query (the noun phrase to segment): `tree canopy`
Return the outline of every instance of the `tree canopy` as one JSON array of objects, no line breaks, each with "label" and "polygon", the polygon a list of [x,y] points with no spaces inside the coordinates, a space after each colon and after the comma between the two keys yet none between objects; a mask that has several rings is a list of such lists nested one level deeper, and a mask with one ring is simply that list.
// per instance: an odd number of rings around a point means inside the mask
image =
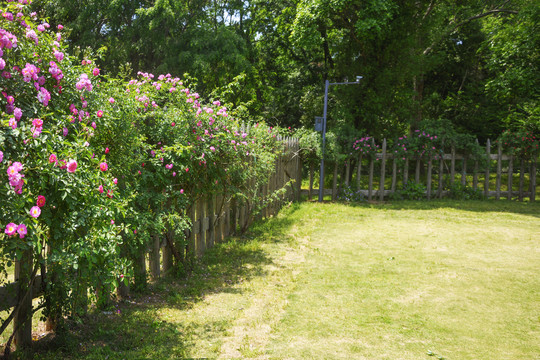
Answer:
[{"label": "tree canopy", "polygon": [[324,80],[340,81],[363,75],[360,85],[331,88],[329,102],[329,119],[331,127],[379,136],[392,136],[413,130],[423,121],[450,121],[456,129],[483,139],[499,135],[504,129],[522,127],[535,132],[540,128],[538,97],[539,34],[538,27],[540,8],[537,3],[524,0],[443,0],[420,1],[404,0],[242,0],[229,1],[219,0],[34,0],[33,8],[54,23],[62,23],[69,32],[70,44],[74,51],[91,49],[101,55],[101,68],[112,75],[123,74],[131,76],[140,71],[180,74],[187,73],[196,80],[200,92],[235,106],[254,120],[263,119],[272,124],[287,126],[312,126],[314,117],[322,114]]}]

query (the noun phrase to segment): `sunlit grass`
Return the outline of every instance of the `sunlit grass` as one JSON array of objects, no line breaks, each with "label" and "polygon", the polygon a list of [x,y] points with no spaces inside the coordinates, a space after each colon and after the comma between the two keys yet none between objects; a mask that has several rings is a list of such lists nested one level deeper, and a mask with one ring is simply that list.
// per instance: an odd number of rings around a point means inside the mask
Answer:
[{"label": "sunlit grass", "polygon": [[540,351],[538,318],[540,281],[536,275],[540,269],[540,256],[537,245],[540,238],[540,209],[538,205],[492,202],[402,202],[391,205],[348,207],[343,205],[323,204],[312,205],[318,221],[310,233],[310,253],[297,281],[297,288],[290,294],[288,307],[269,347],[271,358],[320,359],[415,359],[428,358],[428,352],[449,359],[517,359],[534,358]]}]

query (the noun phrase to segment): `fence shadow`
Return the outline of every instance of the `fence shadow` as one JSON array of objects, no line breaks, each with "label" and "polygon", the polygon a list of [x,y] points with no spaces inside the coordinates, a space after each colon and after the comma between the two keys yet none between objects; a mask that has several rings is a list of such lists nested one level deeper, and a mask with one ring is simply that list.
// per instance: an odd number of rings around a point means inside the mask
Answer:
[{"label": "fence shadow", "polygon": [[448,199],[437,199],[439,200],[408,201],[410,200],[388,201],[380,203],[368,203],[364,202],[348,203],[343,202],[346,206],[370,208],[371,207],[383,207],[394,210],[431,210],[439,208],[450,208],[474,212],[512,213],[530,216],[540,218],[540,202],[525,202],[498,200],[466,200],[460,201]]},{"label": "fence shadow", "polygon": [[[112,359],[156,359],[183,358],[189,354],[190,346],[190,332],[205,332],[205,329],[194,329],[184,323],[180,326],[172,321],[165,321],[159,311],[168,308],[188,311],[210,294],[243,292],[236,285],[267,274],[265,267],[273,263],[271,256],[262,248],[261,243],[277,243],[289,241],[287,233],[295,221],[288,216],[277,216],[266,220],[255,222],[245,235],[234,237],[207,250],[203,256],[194,262],[192,271],[186,276],[181,277],[176,274],[170,274],[156,283],[149,285],[148,289],[139,293],[133,293],[129,299],[115,304],[105,311],[94,309],[79,321],[68,320],[68,331],[47,337],[35,342],[34,353],[49,359],[55,358],[74,359],[102,357]],[[214,330],[225,325],[210,320],[203,325]],[[285,212],[289,215],[298,209],[299,204],[292,204]]]}]

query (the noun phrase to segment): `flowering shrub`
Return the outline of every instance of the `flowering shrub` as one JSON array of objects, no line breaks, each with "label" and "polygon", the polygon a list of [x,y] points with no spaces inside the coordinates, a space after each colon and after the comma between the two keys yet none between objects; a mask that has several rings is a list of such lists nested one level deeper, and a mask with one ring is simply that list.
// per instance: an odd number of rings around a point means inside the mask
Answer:
[{"label": "flowering shrub", "polygon": [[[58,311],[69,308],[72,285],[86,278],[91,286],[115,281],[117,275],[125,271],[125,265],[119,256],[119,228],[111,225],[110,220],[123,206],[121,201],[102,196],[89,190],[103,184],[112,189],[115,185],[110,174],[99,170],[99,164],[106,159],[94,145],[95,128],[91,124],[100,122],[96,116],[92,84],[98,82],[87,66],[74,65],[74,59],[64,54],[61,26],[54,27],[28,13],[26,1],[5,3],[1,8],[3,16],[0,22],[0,65],[2,72],[0,79],[1,94],[0,99],[0,183],[4,189],[0,194],[0,225],[4,231],[0,237],[0,268],[2,272],[25,251],[33,251],[34,266],[45,265],[57,279],[55,288],[47,286],[46,297]],[[83,273],[77,270],[80,263],[88,264]],[[44,254],[44,245],[49,245],[50,252]],[[84,78],[84,87],[76,85]],[[62,297],[55,297],[54,293],[62,293]]]},{"label": "flowering shrub", "polygon": [[515,155],[525,158],[530,158],[539,154],[540,138],[531,132],[525,131],[519,131],[513,132],[509,130],[505,130],[501,135],[498,140],[498,141],[502,143],[504,150],[509,153]]},{"label": "flowering shrub", "polygon": [[150,238],[167,232],[173,234],[173,241],[183,247],[184,231],[189,225],[185,210],[200,197],[220,193],[248,200],[261,195],[256,193],[268,176],[282,147],[276,140],[277,131],[263,124],[252,124],[246,128],[230,116],[227,108],[218,101],[206,104],[179,79],[168,74],[156,76],[142,72],[130,82],[107,78],[87,56],[82,62],[65,53],[60,25],[52,26],[28,13],[26,1],[3,4],[0,31],[0,85],[2,92],[0,99],[0,184],[5,190],[0,195],[0,252],[0,273],[4,271],[26,251],[33,251],[34,267],[47,266],[46,314],[56,316],[75,311],[80,284],[85,283],[93,289],[110,290],[117,285],[117,279],[131,280],[130,261],[144,252]]},{"label": "flowering shrub", "polygon": [[415,159],[429,159],[440,152],[437,136],[418,130],[416,130],[412,135],[400,137],[394,144],[394,154],[398,160]]},{"label": "flowering shrub", "polygon": [[375,143],[373,137],[367,136],[356,140],[353,144],[353,149],[357,152],[363,157],[370,159],[374,159],[376,155],[380,148],[380,146]]}]

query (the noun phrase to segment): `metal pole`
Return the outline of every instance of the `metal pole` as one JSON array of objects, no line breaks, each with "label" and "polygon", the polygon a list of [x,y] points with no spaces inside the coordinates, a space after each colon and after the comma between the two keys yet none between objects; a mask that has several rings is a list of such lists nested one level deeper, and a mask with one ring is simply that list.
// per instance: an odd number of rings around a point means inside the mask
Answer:
[{"label": "metal pole", "polygon": [[327,104],[329,84],[329,80],[325,80],[325,87],[324,108],[323,115],[322,144],[321,161],[320,170],[319,193],[319,202],[323,202],[324,186],[324,164],[325,142],[326,134],[327,112]]}]

